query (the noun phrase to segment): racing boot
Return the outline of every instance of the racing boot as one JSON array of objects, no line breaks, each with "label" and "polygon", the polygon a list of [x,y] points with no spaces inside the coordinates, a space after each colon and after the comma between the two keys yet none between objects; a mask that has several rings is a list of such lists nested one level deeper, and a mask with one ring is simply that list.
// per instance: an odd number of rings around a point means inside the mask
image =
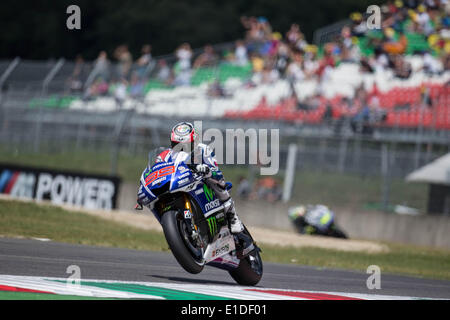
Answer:
[{"label": "racing boot", "polygon": [[229,220],[230,227],[231,233],[235,234],[240,233],[244,230],[244,226],[240,219],[239,218],[235,210],[234,202],[231,198],[224,203],[225,211],[226,214]]},{"label": "racing boot", "polygon": [[244,226],[237,214],[235,210],[234,202],[231,198],[224,203],[226,216],[227,216],[229,221],[231,233],[235,235],[236,249],[237,249],[236,254],[239,259],[241,259],[250,254],[257,249],[253,242],[252,238],[244,232]]}]

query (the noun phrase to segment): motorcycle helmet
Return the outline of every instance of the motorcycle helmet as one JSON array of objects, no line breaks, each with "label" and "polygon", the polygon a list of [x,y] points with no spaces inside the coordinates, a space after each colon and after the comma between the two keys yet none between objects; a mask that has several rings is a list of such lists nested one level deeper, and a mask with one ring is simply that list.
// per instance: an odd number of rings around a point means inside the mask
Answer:
[{"label": "motorcycle helmet", "polygon": [[289,208],[289,210],[288,214],[290,219],[293,220],[298,219],[296,218],[302,217],[305,215],[306,211],[306,207],[303,205],[295,207],[293,207]]},{"label": "motorcycle helmet", "polygon": [[171,147],[179,146],[181,150],[193,150],[194,142],[197,138],[197,134],[194,127],[191,123],[187,122],[180,122],[172,128],[170,140],[171,140]]}]

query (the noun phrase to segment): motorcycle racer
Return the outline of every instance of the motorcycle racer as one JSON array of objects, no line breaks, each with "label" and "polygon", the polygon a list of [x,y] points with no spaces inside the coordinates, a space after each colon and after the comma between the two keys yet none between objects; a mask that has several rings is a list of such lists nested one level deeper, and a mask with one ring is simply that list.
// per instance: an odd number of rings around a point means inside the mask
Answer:
[{"label": "motorcycle racer", "polygon": [[[218,199],[225,208],[225,215],[228,219],[230,230],[233,234],[239,234],[244,231],[244,227],[236,212],[234,202],[226,188],[226,184],[222,173],[217,164],[213,150],[208,146],[201,143],[197,143],[197,133],[193,125],[188,122],[180,122],[172,128],[170,137],[171,147],[164,150],[156,157],[156,162],[166,162],[171,161],[175,162],[182,161],[190,161],[190,167],[203,176],[203,180],[206,185],[213,190]],[[142,193],[138,195],[138,204],[145,204],[147,202]]]},{"label": "motorcycle racer", "polygon": [[289,208],[288,215],[298,232],[302,234],[331,236],[341,238],[347,238],[347,235],[336,226],[334,212],[330,210],[327,206],[318,204],[319,205],[302,205]]}]

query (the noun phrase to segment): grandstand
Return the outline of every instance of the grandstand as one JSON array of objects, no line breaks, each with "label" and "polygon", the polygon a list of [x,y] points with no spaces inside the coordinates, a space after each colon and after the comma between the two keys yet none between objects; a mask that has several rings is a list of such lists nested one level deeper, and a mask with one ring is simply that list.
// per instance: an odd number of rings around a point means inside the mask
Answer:
[{"label": "grandstand", "polygon": [[[26,104],[30,108],[68,109],[102,113],[131,108],[140,114],[165,117],[180,116],[219,119],[267,120],[315,125],[331,120],[349,120],[362,119],[374,127],[388,127],[450,129],[450,72],[449,68],[448,7],[427,8],[423,4],[411,9],[397,1],[395,5],[387,5],[382,8],[384,20],[393,21],[382,29],[360,31],[365,22],[359,14],[353,14],[351,20],[338,24],[340,32],[317,46],[306,43],[300,31],[293,28],[283,38],[279,33],[271,32],[270,24],[254,19],[245,38],[244,58],[232,43],[215,46],[216,53],[220,58],[209,64],[193,67],[193,61],[203,54],[201,48],[188,53],[188,67],[183,66],[177,54],[155,58],[146,66],[144,74],[139,73],[141,67],[136,61],[126,75],[120,73],[121,62],[109,63],[108,77],[97,70],[99,59],[93,62],[60,60],[47,62],[21,61],[4,80],[2,91],[6,105]],[[425,13],[431,16],[432,29],[422,26],[418,16]],[[252,28],[262,28],[264,36],[258,38],[252,37]],[[5,74],[9,61],[0,61],[0,73]],[[166,77],[162,77],[161,71],[166,71]],[[283,58],[286,65],[280,68]],[[361,116],[365,111],[369,117]],[[406,76],[402,67],[406,66]],[[288,54],[283,53],[287,46]]]}]

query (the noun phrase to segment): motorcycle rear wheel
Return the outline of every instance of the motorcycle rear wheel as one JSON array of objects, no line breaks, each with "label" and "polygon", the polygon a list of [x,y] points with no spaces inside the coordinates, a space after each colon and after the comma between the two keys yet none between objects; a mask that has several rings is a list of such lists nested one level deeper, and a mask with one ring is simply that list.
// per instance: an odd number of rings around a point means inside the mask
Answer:
[{"label": "motorcycle rear wheel", "polygon": [[[251,254],[240,260],[240,265],[235,269],[228,272],[231,276],[238,284],[246,286],[255,286],[259,282],[262,277],[263,271],[263,264],[258,250],[255,250],[255,252]],[[247,229],[245,228],[244,232],[251,237],[251,236]]]},{"label": "motorcycle rear wheel", "polygon": [[167,211],[162,217],[161,222],[166,240],[174,256],[179,264],[188,272],[194,274],[198,274],[203,270],[205,263],[200,253],[201,249],[197,248],[195,244],[187,233],[184,219],[177,219],[177,211]]}]

